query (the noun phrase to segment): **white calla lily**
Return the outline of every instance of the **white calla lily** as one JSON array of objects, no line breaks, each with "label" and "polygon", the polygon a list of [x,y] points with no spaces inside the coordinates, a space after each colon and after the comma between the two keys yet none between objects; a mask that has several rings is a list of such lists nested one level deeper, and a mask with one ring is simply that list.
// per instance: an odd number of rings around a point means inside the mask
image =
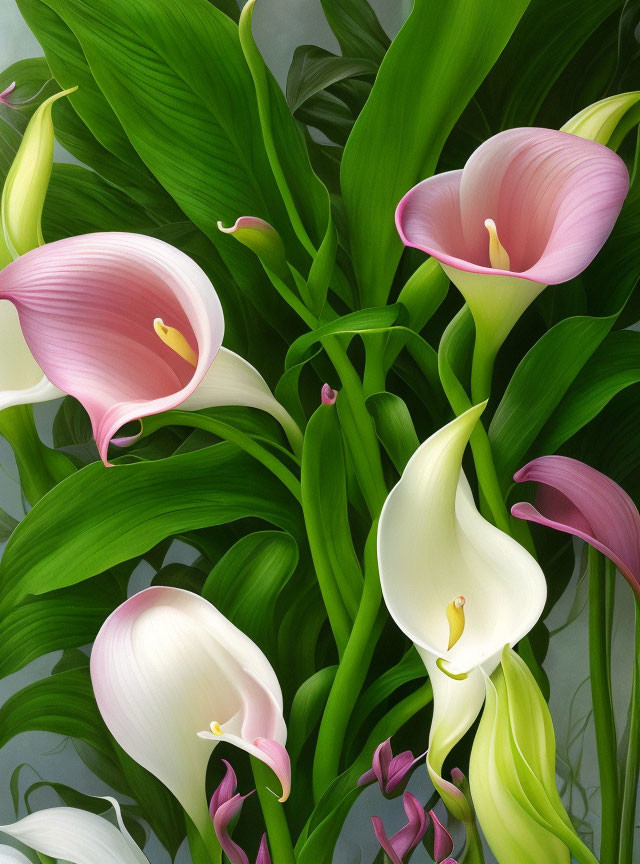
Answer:
[{"label": "white calla lily", "polygon": [[15,848],[0,844],[0,864],[31,864],[31,862],[20,852]]},{"label": "white calla lily", "polygon": [[[118,803],[113,798],[106,798],[114,807],[120,830],[99,815],[70,807],[58,807],[35,812],[10,825],[0,826],[0,833],[5,833],[39,853],[74,864],[149,864],[148,860],[127,831],[122,820]],[[4,864],[29,862],[22,854],[7,847],[0,846],[0,862]],[[5,848],[8,852],[5,858]]]},{"label": "white calla lily", "polygon": [[211,837],[212,829],[205,793],[206,770],[211,753],[219,741],[227,740],[265,762],[277,773],[283,788],[283,798],[289,794],[290,768],[284,747],[286,736],[281,690],[275,673],[261,650],[205,599],[189,591],[168,587],[152,587],[130,598],[107,619],[96,638],[91,657],[91,676],[98,707],[111,733],[130,756],[161,780],[175,795],[204,838]]},{"label": "white calla lily", "polygon": [[378,533],[378,557],[383,595],[391,616],[417,647],[427,667],[434,689],[434,710],[428,762],[432,778],[438,781],[444,758],[476,719],[484,698],[483,670],[488,674],[498,665],[503,645],[516,643],[532,628],[542,612],[546,597],[546,581],[538,564],[522,546],[480,516],[461,466],[463,453],[485,403],[472,408],[435,433],[419,447],[407,465],[401,479],[388,496],[380,518]]}]

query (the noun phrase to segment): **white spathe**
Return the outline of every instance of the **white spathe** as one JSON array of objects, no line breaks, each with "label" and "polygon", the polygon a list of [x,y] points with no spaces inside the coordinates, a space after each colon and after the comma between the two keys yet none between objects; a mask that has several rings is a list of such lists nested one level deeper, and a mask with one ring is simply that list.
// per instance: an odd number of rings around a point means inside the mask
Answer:
[{"label": "white spathe", "polygon": [[[149,864],[148,859],[137,846],[125,828],[118,803],[113,798],[106,798],[114,807],[120,830],[101,816],[72,807],[62,807],[47,809],[33,813],[11,825],[0,826],[0,833],[5,833],[37,852],[75,864]],[[0,864],[21,864],[28,861],[22,854],[0,845]]]},{"label": "white spathe", "polygon": [[[91,676],[97,703],[107,726],[123,749],[171,790],[204,837],[212,832],[205,792],[205,780],[208,760],[218,740],[228,740],[278,769],[277,757],[263,741],[274,742],[273,748],[283,752],[286,736],[281,689],[274,671],[261,650],[205,599],[191,592],[175,588],[155,586],[127,600],[106,620],[95,641],[91,657]],[[198,735],[215,721],[223,734],[206,739]],[[284,788],[289,778],[281,777]]]},{"label": "white spathe", "polygon": [[[516,643],[532,628],[542,612],[546,597],[546,581],[538,564],[521,545],[483,518],[476,508],[471,490],[462,470],[462,459],[468,440],[486,403],[475,406],[438,431],[419,447],[383,506],[378,529],[378,558],[383,595],[390,614],[400,628],[415,644],[429,672],[434,692],[434,709],[428,762],[431,774],[439,775],[445,756],[471,725],[481,709],[485,691],[482,672],[490,674],[499,662],[503,645]],[[464,597],[465,630],[449,650],[449,625],[445,608],[458,596]],[[436,662],[452,675],[466,676],[457,681],[436,667]]]}]

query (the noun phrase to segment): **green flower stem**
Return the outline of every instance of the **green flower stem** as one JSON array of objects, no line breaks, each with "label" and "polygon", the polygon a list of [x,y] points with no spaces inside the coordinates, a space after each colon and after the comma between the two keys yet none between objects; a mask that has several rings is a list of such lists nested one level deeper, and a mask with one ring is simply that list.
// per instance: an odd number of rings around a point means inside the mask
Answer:
[{"label": "green flower stem", "polygon": [[338,774],[341,752],[350,717],[365,679],[380,631],[375,628],[380,609],[381,593],[376,551],[377,520],[371,530],[365,549],[365,580],[360,604],[347,645],[337,670],[322,717],[316,746],[313,770],[313,781],[314,799],[318,800]]},{"label": "green flower stem", "polygon": [[322,342],[324,348],[340,378],[343,390],[342,398],[338,399],[337,407],[340,421],[361,490],[372,518],[377,518],[386,499],[387,489],[383,473],[379,447],[374,422],[366,407],[362,383],[338,337],[326,337]]},{"label": "green flower stem", "polygon": [[68,458],[63,454],[46,446],[40,439],[36,427],[31,405],[21,405],[0,410],[0,433],[12,447],[18,468],[23,493],[30,505],[34,505],[52,488],[75,471],[74,467]]},{"label": "green flower stem", "polygon": [[252,756],[250,758],[257,792],[266,826],[272,861],[278,864],[296,864],[294,850],[286,817],[283,806],[271,789],[277,788],[275,776],[269,767],[262,761]]},{"label": "green flower stem", "polygon": [[386,377],[384,361],[385,349],[389,336],[385,333],[373,333],[366,336],[364,340],[366,356],[363,383],[365,398],[377,392],[384,392],[386,388]]},{"label": "green flower stem", "polygon": [[480,836],[475,818],[473,820],[465,821],[464,825],[465,829],[465,845],[463,854],[460,860],[460,864],[485,864],[484,853]]},{"label": "green flower stem", "polygon": [[620,829],[620,846],[618,864],[632,864],[635,833],[635,819],[638,784],[640,776],[640,603],[636,597],[635,616],[635,638],[632,693],[630,707],[629,736],[622,801]]},{"label": "green flower stem", "polygon": [[143,436],[147,435],[159,428],[172,425],[203,429],[235,444],[261,463],[279,479],[297,500],[301,503],[301,493],[300,482],[290,470],[275,456],[255,441],[249,436],[230,425],[199,413],[177,410],[145,418],[143,424]]},{"label": "green flower stem", "polygon": [[588,551],[589,559],[589,650],[591,689],[600,779],[602,807],[602,824],[600,858],[601,864],[614,864],[618,860],[619,824],[617,757],[617,742],[614,715],[611,696],[611,682],[607,646],[606,597],[605,569],[601,554],[590,546]]}]

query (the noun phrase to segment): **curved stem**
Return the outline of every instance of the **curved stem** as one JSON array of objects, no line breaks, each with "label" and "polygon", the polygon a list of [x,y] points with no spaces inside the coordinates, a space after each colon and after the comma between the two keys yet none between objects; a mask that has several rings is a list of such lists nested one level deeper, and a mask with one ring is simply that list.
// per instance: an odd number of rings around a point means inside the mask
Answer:
[{"label": "curved stem", "polygon": [[471,376],[471,390],[473,403],[477,404],[489,398],[491,393],[491,389],[493,369],[495,358],[495,354],[485,350],[482,343],[476,335],[472,361]]},{"label": "curved stem", "polygon": [[262,761],[252,756],[250,758],[257,791],[267,831],[272,860],[277,864],[296,864],[294,850],[286,817],[283,806],[270,788],[274,783],[275,776],[269,767]]},{"label": "curved stem", "polygon": [[620,847],[618,864],[632,864],[635,833],[635,819],[638,785],[640,774],[640,603],[636,597],[635,614],[635,642],[632,690],[630,708],[629,736],[622,801],[620,831]]},{"label": "curved stem", "polygon": [[347,727],[355,704],[365,679],[377,639],[372,637],[381,603],[381,592],[376,553],[377,522],[375,522],[369,536],[365,553],[365,580],[360,604],[349,639],[332,685],[322,718],[315,753],[313,771],[314,799],[318,800],[338,774],[341,753]]},{"label": "curved stem", "polygon": [[611,684],[607,645],[606,598],[605,570],[601,554],[590,546],[588,553],[589,557],[589,652],[592,700],[601,790],[602,818],[600,858],[602,864],[614,864],[617,860],[619,837],[619,822],[616,729],[611,696]]}]

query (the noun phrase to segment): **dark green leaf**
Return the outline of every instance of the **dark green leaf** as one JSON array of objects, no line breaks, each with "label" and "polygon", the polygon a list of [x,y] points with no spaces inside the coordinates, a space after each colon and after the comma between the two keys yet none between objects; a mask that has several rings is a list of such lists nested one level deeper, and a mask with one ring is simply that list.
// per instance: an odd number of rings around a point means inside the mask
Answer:
[{"label": "dark green leaf", "polygon": [[351,77],[376,74],[378,65],[370,60],[339,57],[315,45],[303,45],[296,48],[288,74],[287,85],[287,101],[294,114],[310,97],[337,82]]},{"label": "dark green leaf", "polygon": [[400,397],[390,393],[375,393],[367,399],[367,408],[374,419],[376,427],[376,432],[386,451],[399,474],[402,473],[407,463],[419,445],[419,441],[407,405]]},{"label": "dark green leaf", "polygon": [[381,26],[373,10],[367,0],[322,0],[322,6],[327,20],[337,39],[344,56],[367,58],[380,63],[390,43],[389,38]]},{"label": "dark green leaf", "polygon": [[289,732],[287,747],[293,765],[295,766],[302,751],[304,745],[319,722],[338,667],[334,665],[319,670],[298,688],[292,703],[288,726]]}]

